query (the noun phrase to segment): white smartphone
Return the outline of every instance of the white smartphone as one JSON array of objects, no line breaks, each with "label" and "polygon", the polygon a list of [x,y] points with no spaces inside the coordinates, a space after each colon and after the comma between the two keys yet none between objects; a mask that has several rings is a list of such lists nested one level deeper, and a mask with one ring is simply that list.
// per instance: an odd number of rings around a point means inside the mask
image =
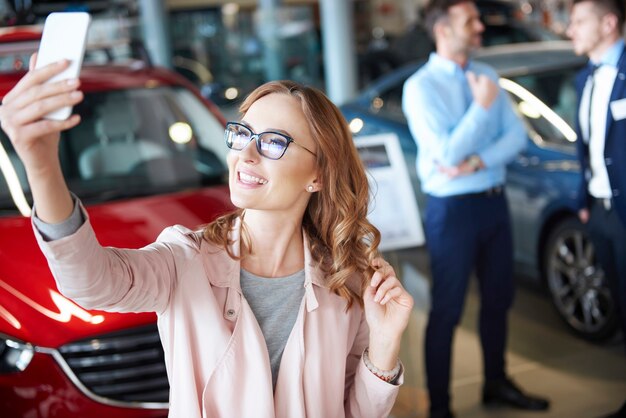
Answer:
[{"label": "white smartphone", "polygon": [[[75,78],[79,76],[85,50],[88,29],[91,19],[89,13],[79,12],[50,13],[46,19],[37,56],[36,69],[63,59],[70,60],[70,65],[64,71],[51,78],[48,82],[54,82],[66,79]],[[47,119],[58,120],[65,120],[71,115],[72,107],[67,106],[43,116]]]}]

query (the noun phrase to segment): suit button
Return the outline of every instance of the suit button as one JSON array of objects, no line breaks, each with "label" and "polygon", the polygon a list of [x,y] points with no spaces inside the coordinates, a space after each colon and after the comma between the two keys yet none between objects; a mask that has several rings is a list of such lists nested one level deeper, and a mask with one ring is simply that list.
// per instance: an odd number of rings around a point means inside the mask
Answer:
[{"label": "suit button", "polygon": [[227,312],[227,316],[231,317],[235,314],[235,310],[233,309],[228,309]]},{"label": "suit button", "polygon": [[612,165],[612,159],[610,158],[605,158],[605,165],[608,166]]},{"label": "suit button", "polygon": [[617,189],[613,189],[615,190],[612,190],[613,197],[616,197],[620,195],[620,191]]}]

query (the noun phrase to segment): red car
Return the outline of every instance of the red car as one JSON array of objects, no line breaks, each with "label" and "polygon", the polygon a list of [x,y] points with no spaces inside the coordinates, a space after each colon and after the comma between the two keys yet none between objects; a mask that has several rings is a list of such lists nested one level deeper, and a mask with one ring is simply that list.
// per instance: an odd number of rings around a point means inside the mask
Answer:
[{"label": "red car", "polygon": [[[88,52],[106,64],[95,66],[85,65],[81,77],[85,100],[74,109],[82,116],[81,124],[64,134],[60,145],[60,158],[69,187],[85,204],[101,244],[129,248],[139,248],[155,240],[160,231],[174,223],[193,228],[209,222],[232,207],[224,180],[226,147],[223,143],[224,120],[215,106],[203,99],[195,88],[175,73],[134,61],[122,65],[106,63],[111,56],[110,52]],[[5,134],[0,130],[0,413],[2,417],[167,417],[169,387],[154,313],[118,314],[85,310],[59,294],[45,260],[37,246],[31,229],[29,191],[23,167]],[[28,36],[5,35],[4,39],[11,39],[11,44],[3,43],[0,33],[0,100],[24,74],[24,62],[34,47]]]}]

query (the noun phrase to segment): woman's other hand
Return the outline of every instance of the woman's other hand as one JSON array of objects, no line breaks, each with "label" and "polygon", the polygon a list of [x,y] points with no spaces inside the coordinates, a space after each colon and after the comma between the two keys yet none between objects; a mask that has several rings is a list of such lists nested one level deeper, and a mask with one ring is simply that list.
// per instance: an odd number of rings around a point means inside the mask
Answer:
[{"label": "woman's other hand", "polygon": [[375,366],[382,370],[391,370],[396,366],[399,350],[401,337],[408,323],[413,306],[413,298],[403,287],[390,264],[381,258],[376,258],[372,263],[372,267],[377,270],[372,277],[371,281],[364,294],[364,307],[366,317],[370,330],[369,358]]}]

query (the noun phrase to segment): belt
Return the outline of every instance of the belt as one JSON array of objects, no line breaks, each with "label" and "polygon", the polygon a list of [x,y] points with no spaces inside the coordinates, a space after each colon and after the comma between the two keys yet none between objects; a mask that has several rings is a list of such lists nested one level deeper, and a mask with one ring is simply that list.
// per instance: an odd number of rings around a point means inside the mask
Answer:
[{"label": "belt", "polygon": [[448,196],[454,198],[460,198],[458,199],[464,198],[487,197],[493,197],[502,195],[504,192],[504,186],[495,186],[487,189],[483,191],[471,193]]},{"label": "belt", "polygon": [[612,199],[610,198],[599,198],[593,197],[595,201],[603,207],[606,211],[610,211],[613,205],[612,203]]}]

